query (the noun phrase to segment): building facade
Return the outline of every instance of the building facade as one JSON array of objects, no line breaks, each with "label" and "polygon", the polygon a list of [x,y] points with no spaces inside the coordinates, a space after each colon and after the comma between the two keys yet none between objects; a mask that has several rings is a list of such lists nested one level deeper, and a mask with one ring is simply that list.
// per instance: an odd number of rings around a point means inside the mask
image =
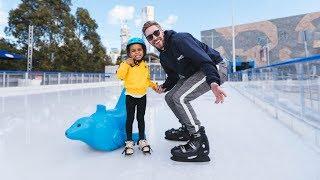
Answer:
[{"label": "building facade", "polygon": [[121,51],[125,51],[126,50],[126,46],[128,41],[130,37],[130,34],[129,29],[126,23],[126,21],[122,22],[121,21],[120,37],[121,47]]},{"label": "building facade", "polygon": [[[255,60],[256,66],[263,66],[289,59],[309,56],[317,54],[320,54],[320,12],[306,14],[287,17],[252,23],[249,24],[235,25],[235,56],[245,61]],[[227,60],[232,60],[232,27],[224,27],[215,29],[203,31],[201,33],[201,41],[219,51]]]},{"label": "building facade", "polygon": [[111,58],[113,64],[115,64],[116,63],[117,59],[120,55],[120,52],[118,48],[111,48],[109,55]]},{"label": "building facade", "polygon": [[[143,24],[148,21],[154,21],[155,19],[154,7],[152,6],[147,6],[143,8],[142,9],[141,14],[142,24]],[[153,53],[155,52],[154,47],[150,45],[142,33],[142,37],[146,44],[147,49],[148,53],[151,52],[149,53]]]}]

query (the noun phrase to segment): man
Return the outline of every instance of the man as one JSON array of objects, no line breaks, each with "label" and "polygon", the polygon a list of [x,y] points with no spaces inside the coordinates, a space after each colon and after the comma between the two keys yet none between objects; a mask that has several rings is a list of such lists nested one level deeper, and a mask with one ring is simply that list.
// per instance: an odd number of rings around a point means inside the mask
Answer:
[{"label": "man", "polygon": [[[190,103],[193,100],[211,90],[216,98],[215,103],[223,103],[226,93],[222,90],[220,86],[222,82],[216,65],[218,65],[223,60],[218,52],[210,48],[205,44],[194,38],[191,34],[185,33],[177,33],[171,30],[164,31],[158,23],[154,21],[148,21],[143,26],[142,31],[149,43],[160,51],[160,63],[167,75],[165,82],[157,88],[158,93],[168,92],[165,96],[166,102],[182,125],[179,129],[172,129],[165,132],[166,139],[173,140],[189,140],[187,144],[174,147],[171,151],[172,156],[171,159],[177,161],[197,161],[199,162],[210,161],[209,155],[209,143],[204,129],[201,125]],[[226,77],[226,74],[223,74],[223,81]]]}]

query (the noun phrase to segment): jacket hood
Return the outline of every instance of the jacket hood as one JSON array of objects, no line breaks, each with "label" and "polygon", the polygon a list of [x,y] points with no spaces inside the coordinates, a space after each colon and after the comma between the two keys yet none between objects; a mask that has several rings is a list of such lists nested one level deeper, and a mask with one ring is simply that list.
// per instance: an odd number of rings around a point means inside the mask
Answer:
[{"label": "jacket hood", "polygon": [[168,30],[164,31],[164,50],[167,50],[170,46],[171,39],[174,34],[176,34],[176,32],[172,30]]}]

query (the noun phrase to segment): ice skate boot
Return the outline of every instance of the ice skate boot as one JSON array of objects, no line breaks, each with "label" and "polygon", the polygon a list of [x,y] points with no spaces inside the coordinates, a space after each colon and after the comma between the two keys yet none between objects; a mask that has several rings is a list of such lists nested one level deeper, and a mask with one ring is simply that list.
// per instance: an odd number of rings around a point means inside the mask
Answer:
[{"label": "ice skate boot", "polygon": [[170,129],[165,132],[165,139],[169,140],[180,141],[186,141],[190,140],[190,135],[186,127],[187,126],[181,125],[183,126],[177,129],[173,129],[175,128]]},{"label": "ice skate boot", "polygon": [[199,131],[194,134],[192,134],[190,140],[187,144],[174,147],[171,151],[172,156],[171,159],[175,161],[188,162],[206,162],[210,161],[209,154],[209,143],[203,127],[201,127]]},{"label": "ice skate boot", "polygon": [[139,149],[145,154],[151,154],[151,150],[152,150],[150,146],[147,141],[148,140],[139,140],[138,145],[139,143]]},{"label": "ice skate boot", "polygon": [[124,152],[126,156],[132,155],[134,152],[133,145],[134,147],[134,142],[132,141],[127,141],[126,140],[125,145],[126,143],[124,151],[123,150],[122,155]]}]

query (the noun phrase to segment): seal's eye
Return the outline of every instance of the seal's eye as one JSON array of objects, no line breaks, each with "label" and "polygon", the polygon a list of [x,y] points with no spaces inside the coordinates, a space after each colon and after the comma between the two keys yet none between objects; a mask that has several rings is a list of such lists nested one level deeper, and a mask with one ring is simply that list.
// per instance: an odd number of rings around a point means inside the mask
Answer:
[{"label": "seal's eye", "polygon": [[81,124],[77,124],[77,127],[81,127]]}]

